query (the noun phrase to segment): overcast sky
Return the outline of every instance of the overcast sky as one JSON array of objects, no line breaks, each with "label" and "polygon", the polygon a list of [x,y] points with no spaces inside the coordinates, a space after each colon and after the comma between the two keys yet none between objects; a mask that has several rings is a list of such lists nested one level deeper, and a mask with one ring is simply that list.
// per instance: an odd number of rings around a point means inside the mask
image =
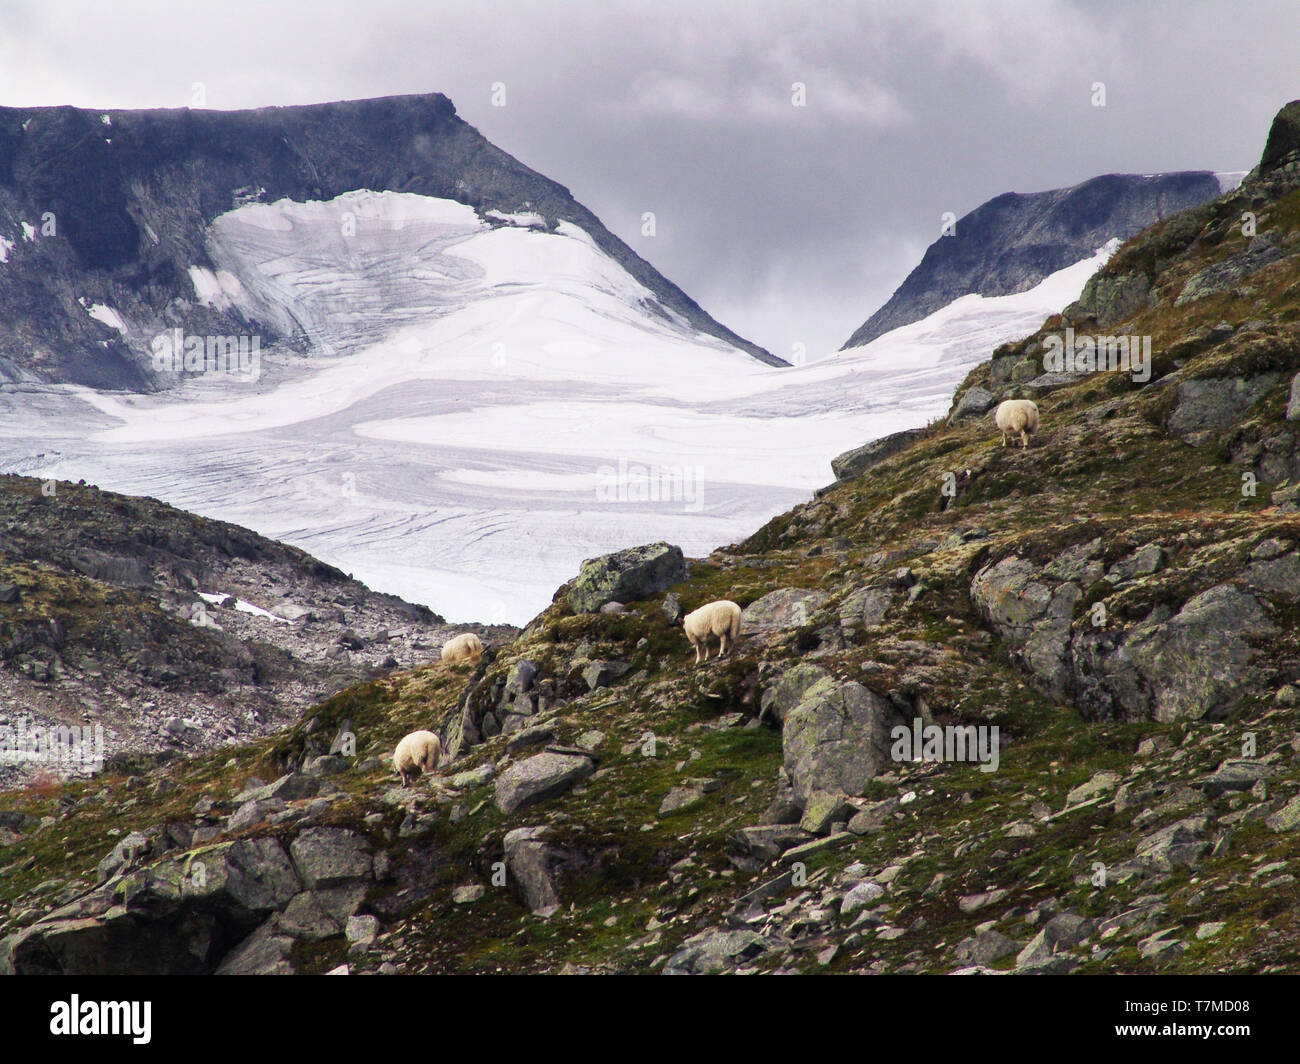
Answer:
[{"label": "overcast sky", "polygon": [[[961,215],[998,193],[1059,188],[1102,173],[1248,169],[1257,161],[1271,117],[1284,102],[1300,96],[1300,4],[1293,0],[1093,0],[1027,0],[869,3],[552,0],[239,2],[0,0],[0,105],[189,106],[194,82],[204,83],[207,106],[221,109],[439,91],[492,142],[567,187],[614,231],[725,324],[786,358],[802,342],[811,358],[833,350],[891,294],[935,237],[945,210]],[[656,213],[657,235],[640,235],[644,211]],[[1092,106],[1095,82],[1105,83],[1106,107]],[[493,83],[505,85],[505,107],[492,105]],[[794,106],[795,82],[806,85],[806,107]]]}]

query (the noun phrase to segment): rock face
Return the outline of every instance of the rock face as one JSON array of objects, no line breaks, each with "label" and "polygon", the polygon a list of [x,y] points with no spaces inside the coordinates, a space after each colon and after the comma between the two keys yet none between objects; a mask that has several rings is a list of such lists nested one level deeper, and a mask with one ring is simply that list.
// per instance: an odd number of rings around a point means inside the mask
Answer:
[{"label": "rock face", "polygon": [[662,542],[620,551],[583,562],[580,572],[570,586],[567,601],[576,613],[596,612],[606,603],[638,601],[664,591],[671,585],[686,580],[687,571],[684,555],[679,547]]},{"label": "rock face", "polygon": [[797,800],[802,808],[815,791],[846,795],[855,795],[890,762],[890,729],[902,719],[892,703],[855,682],[841,683],[827,678],[807,689],[801,702],[786,715],[783,728],[783,762]]},{"label": "rock face", "polygon": [[1221,193],[1218,181],[1211,172],[1185,172],[1145,177],[1134,175],[1103,175],[1069,188],[1029,194],[1008,193],[990,200],[957,221],[955,235],[939,237],[889,301],[849,338],[844,348],[861,346],[893,329],[920,320],[963,295],[997,296],[1026,291],[1054,272],[1089,257],[1111,238],[1127,239],[1160,218],[1209,201]]},{"label": "rock face", "polygon": [[1233,288],[1256,271],[1280,259],[1284,253],[1275,245],[1275,237],[1271,234],[1262,234],[1253,239],[1246,250],[1207,267],[1189,278],[1175,302],[1175,307],[1181,307],[1189,303]]},{"label": "rock face", "polygon": [[1175,394],[1173,407],[1166,422],[1170,431],[1192,445],[1203,444],[1219,432],[1240,420],[1245,413],[1266,395],[1281,378],[1280,373],[1263,373],[1250,379],[1229,378],[1183,381]]},{"label": "rock face", "polygon": [[[779,366],[783,361],[725,329],[612,233],[565,189],[498,149],[458,117],[450,99],[434,94],[228,112],[201,109],[100,111],[68,107],[0,108],[0,217],[26,220],[39,229],[44,218],[54,217],[57,231],[19,240],[0,275],[0,317],[8,324],[0,338],[0,375],[109,388],[148,389],[153,379],[146,340],[172,325],[177,306],[188,306],[185,332],[242,335],[253,325],[267,339],[278,336],[274,321],[248,322],[232,310],[197,305],[189,269],[213,267],[207,248],[207,227],[217,216],[249,202],[324,201],[356,189],[390,190],[451,199],[485,212],[532,210],[552,228],[561,221],[572,222],[649,289],[658,305],[705,333],[738,346],[763,362]],[[85,313],[84,305],[109,302],[133,326],[129,338]]]},{"label": "rock face", "polygon": [[1257,654],[1251,642],[1277,631],[1256,597],[1231,584],[1222,584],[1192,597],[1171,617],[1167,607],[1157,608],[1147,619],[1121,634],[1081,632],[1072,650],[1080,711],[1087,717],[1105,719],[1218,719],[1241,698],[1258,687],[1261,678],[1250,667]]},{"label": "rock face", "polygon": [[1260,161],[1260,170],[1265,171],[1278,167],[1293,152],[1300,151],[1300,99],[1289,103],[1278,112],[1272,123]]},{"label": "rock face", "polygon": [[273,838],[258,838],[225,843],[176,858],[166,858],[135,875],[111,880],[70,906],[67,915],[55,914],[0,942],[0,974],[196,974],[208,972],[273,911],[288,904],[302,887],[285,849]]},{"label": "rock face", "polygon": [[878,625],[884,620],[897,595],[896,591],[887,587],[868,586],[854,589],[845,597],[840,606],[839,615],[840,625],[845,637],[850,638],[862,629],[869,629]]},{"label": "rock face", "polygon": [[[1099,539],[1066,550],[1044,567],[1015,554],[980,569],[971,582],[971,598],[978,611],[1005,640],[1011,657],[1028,673],[1035,688],[1056,701],[1074,700],[1085,718],[1133,720],[1218,719],[1240,698],[1261,687],[1254,644],[1278,630],[1257,596],[1234,583],[1220,583],[1192,596],[1178,610],[1159,604],[1137,623],[1094,625],[1072,616],[1085,588],[1093,587],[1103,575]],[[1256,563],[1242,573],[1244,579],[1291,600],[1296,595],[1288,555]],[[1104,576],[1114,584],[1153,571],[1161,564],[1159,551],[1147,547],[1113,565]]]}]

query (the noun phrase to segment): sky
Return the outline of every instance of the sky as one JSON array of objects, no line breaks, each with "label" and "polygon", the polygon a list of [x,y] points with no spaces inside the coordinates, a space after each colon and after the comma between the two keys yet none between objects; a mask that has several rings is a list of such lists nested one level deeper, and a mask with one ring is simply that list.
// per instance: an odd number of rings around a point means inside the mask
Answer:
[{"label": "sky", "polygon": [[[1249,169],[1257,162],[1272,115],[1300,92],[1300,5],[1293,0],[948,0],[840,3],[827,0],[564,0],[248,2],[0,0],[0,106],[72,105],[109,108],[193,106],[199,83],[204,107],[230,109],[437,91],[449,95],[463,118],[519,160],[566,186],[612,230],[723,323],[786,359],[818,358],[836,349],[898,286],[939,232],[945,212],[962,215],[995,195],[1064,187],[1103,173]],[[646,212],[655,215],[654,235],[643,233]]]}]

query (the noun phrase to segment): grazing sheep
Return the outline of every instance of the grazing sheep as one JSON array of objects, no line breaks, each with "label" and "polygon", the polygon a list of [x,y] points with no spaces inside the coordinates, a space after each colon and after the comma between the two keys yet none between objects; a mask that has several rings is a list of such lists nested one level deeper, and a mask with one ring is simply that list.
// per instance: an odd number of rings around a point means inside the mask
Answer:
[{"label": "grazing sheep", "polygon": [[1002,435],[1002,445],[1007,446],[1008,433],[1013,437],[1018,433],[1021,439],[1023,448],[1028,448],[1030,436],[1038,430],[1039,416],[1037,405],[1031,400],[1005,400],[998,406],[995,416],[995,422]]},{"label": "grazing sheep", "polygon": [[421,730],[406,735],[398,744],[393,756],[393,768],[400,774],[403,786],[406,786],[423,772],[432,773],[441,761],[443,753],[441,743],[437,735],[428,731]]},{"label": "grazing sheep", "polygon": [[718,657],[724,656],[729,651],[728,638],[733,647],[740,634],[742,610],[736,603],[728,600],[717,600],[704,605],[685,616],[682,622],[686,634],[696,653],[696,665],[700,662],[700,648],[704,648],[704,661],[709,659],[709,640],[715,636],[719,638],[720,646]]},{"label": "grazing sheep", "polygon": [[441,661],[446,662],[477,662],[483,653],[483,646],[477,634],[467,632],[456,636],[443,645],[441,652]]}]

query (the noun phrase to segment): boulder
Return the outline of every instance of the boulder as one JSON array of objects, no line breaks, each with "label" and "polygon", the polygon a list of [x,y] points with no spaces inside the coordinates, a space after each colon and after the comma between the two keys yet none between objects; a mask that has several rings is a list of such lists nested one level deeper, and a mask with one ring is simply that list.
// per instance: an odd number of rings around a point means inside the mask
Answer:
[{"label": "boulder", "polygon": [[152,848],[152,840],[146,835],[140,832],[132,832],[119,841],[97,866],[97,882],[103,883],[131,866],[150,853]]},{"label": "boulder", "polygon": [[657,815],[663,817],[692,808],[704,800],[705,793],[701,788],[690,786],[671,787],[660,804]]},{"label": "boulder", "polygon": [[854,479],[885,460],[901,451],[925,433],[923,428],[905,430],[891,434],[839,455],[831,461],[832,471],[838,482]]},{"label": "boulder", "polygon": [[814,791],[826,791],[844,795],[856,795],[884,767],[890,764],[890,729],[902,719],[892,703],[855,682],[841,683],[829,678],[813,685],[805,693],[804,698],[786,717],[783,728],[783,761],[797,801],[803,808]]},{"label": "boulder", "polygon": [[882,623],[897,594],[895,590],[887,587],[876,587],[866,586],[853,589],[842,601],[839,610],[839,622],[845,636],[849,637],[861,629],[874,627]]},{"label": "boulder", "polygon": [[1118,275],[1096,274],[1086,282],[1078,301],[1066,309],[1065,315],[1068,320],[1077,322],[1089,317],[1095,318],[1099,325],[1105,326],[1120,321],[1147,305],[1150,291],[1150,279],[1143,273],[1137,271]]},{"label": "boulder", "polygon": [[324,889],[370,880],[373,875],[373,859],[368,841],[356,832],[340,827],[313,827],[301,832],[292,842],[290,848],[294,863],[305,886],[311,889]]},{"label": "boulder", "polygon": [[1209,847],[1209,843],[1201,839],[1207,827],[1207,817],[1202,816],[1186,818],[1169,825],[1141,839],[1134,850],[1138,861],[1158,870],[1167,871],[1193,864]]},{"label": "boulder", "polygon": [[495,802],[503,813],[510,814],[521,808],[554,798],[568,790],[574,783],[591,775],[594,770],[594,763],[591,757],[577,754],[546,751],[513,765],[498,777],[495,788]]},{"label": "boulder", "polygon": [[1273,777],[1274,770],[1271,766],[1256,760],[1238,759],[1224,761],[1200,784],[1207,797],[1214,798],[1229,792],[1248,791],[1260,781]]},{"label": "boulder", "polygon": [[356,913],[365,897],[367,887],[362,883],[354,883],[346,886],[303,892],[294,897],[279,916],[279,926],[287,934],[310,941],[328,938],[343,934],[347,919]]},{"label": "boulder", "polygon": [[836,823],[846,825],[857,810],[845,800],[843,796],[832,792],[813,791],[805,802],[800,823],[801,829],[813,835],[824,835],[830,832]]},{"label": "boulder", "polygon": [[995,395],[986,389],[978,386],[974,386],[965,391],[956,405],[950,417],[950,421],[955,421],[983,416],[991,409],[996,401]]},{"label": "boulder", "polygon": [[1082,592],[1077,584],[1052,580],[1029,560],[1012,555],[978,571],[972,581],[970,594],[974,605],[982,617],[993,625],[1009,646],[1012,658],[1031,672],[1038,686],[1049,698],[1064,700],[1069,684],[1069,642],[1072,611]]},{"label": "boulder", "polygon": [[760,699],[760,719],[781,724],[790,710],[801,701],[806,691],[819,681],[829,678],[830,674],[818,666],[809,664],[796,664],[782,672],[775,682],[764,690]]},{"label": "boulder", "polygon": [[680,623],[684,614],[679,598],[676,594],[670,593],[666,595],[661,607],[664,616],[668,619],[669,623],[675,625]]},{"label": "boulder", "polygon": [[1159,721],[1219,719],[1260,684],[1259,670],[1252,667],[1259,653],[1255,644],[1277,631],[1258,599],[1232,584],[1219,584],[1190,598],[1172,617],[1168,607],[1157,606],[1143,621],[1124,631],[1081,629],[1071,649],[1078,707],[1090,719],[1150,719]]},{"label": "boulder", "polygon": [[1277,811],[1268,817],[1265,822],[1270,829],[1276,832],[1288,832],[1296,830],[1300,825],[1300,796],[1293,798]]},{"label": "boulder", "polygon": [[578,575],[568,589],[568,603],[575,613],[595,612],[610,601],[628,602],[642,600],[664,591],[671,585],[685,580],[688,574],[684,556],[680,548],[664,542],[627,549],[584,561]]},{"label": "boulder", "polygon": [[504,839],[504,860],[512,882],[520,894],[524,903],[535,915],[550,916],[559,909],[560,901],[556,872],[557,866],[563,863],[564,854],[549,843],[550,828],[543,826],[517,828],[507,833]]},{"label": "boulder", "polygon": [[864,880],[856,884],[846,893],[841,902],[840,912],[841,918],[848,918],[860,909],[870,906],[883,897],[885,890],[883,886],[871,880]]},{"label": "boulder", "polygon": [[734,847],[745,853],[764,861],[774,860],[786,850],[807,840],[807,835],[798,825],[763,825],[739,829],[729,838]]},{"label": "boulder", "polygon": [[592,662],[582,670],[582,677],[590,692],[607,686],[627,673],[631,667],[628,663],[622,662],[601,660]]},{"label": "boulder", "polygon": [[1289,421],[1300,420],[1300,373],[1297,373],[1292,379],[1288,396],[1288,401],[1285,412],[1285,419]]},{"label": "boulder", "polygon": [[681,950],[671,956],[665,966],[664,974],[711,974],[735,967],[765,952],[768,948],[766,941],[757,933],[746,930],[729,931],[707,931],[687,939]]},{"label": "boulder", "polygon": [[825,591],[796,588],[782,588],[768,593],[746,607],[742,612],[742,634],[770,637],[808,624],[814,614],[830,597]]},{"label": "boulder", "polygon": [[236,840],[193,851],[150,866],[146,871],[145,894],[162,899],[178,899],[253,913],[264,913],[282,907],[302,888],[293,864],[280,843],[270,836]]},{"label": "boulder", "polygon": [[1018,943],[993,929],[990,929],[982,933],[968,937],[959,942],[954,949],[954,958],[959,962],[984,966],[990,965],[1002,958],[1017,952]]},{"label": "boulder", "polygon": [[1060,913],[1046,922],[1041,930],[1017,955],[1016,964],[1017,968],[1037,967],[1049,961],[1059,952],[1075,947],[1092,935],[1096,928],[1094,921],[1072,913]]}]

